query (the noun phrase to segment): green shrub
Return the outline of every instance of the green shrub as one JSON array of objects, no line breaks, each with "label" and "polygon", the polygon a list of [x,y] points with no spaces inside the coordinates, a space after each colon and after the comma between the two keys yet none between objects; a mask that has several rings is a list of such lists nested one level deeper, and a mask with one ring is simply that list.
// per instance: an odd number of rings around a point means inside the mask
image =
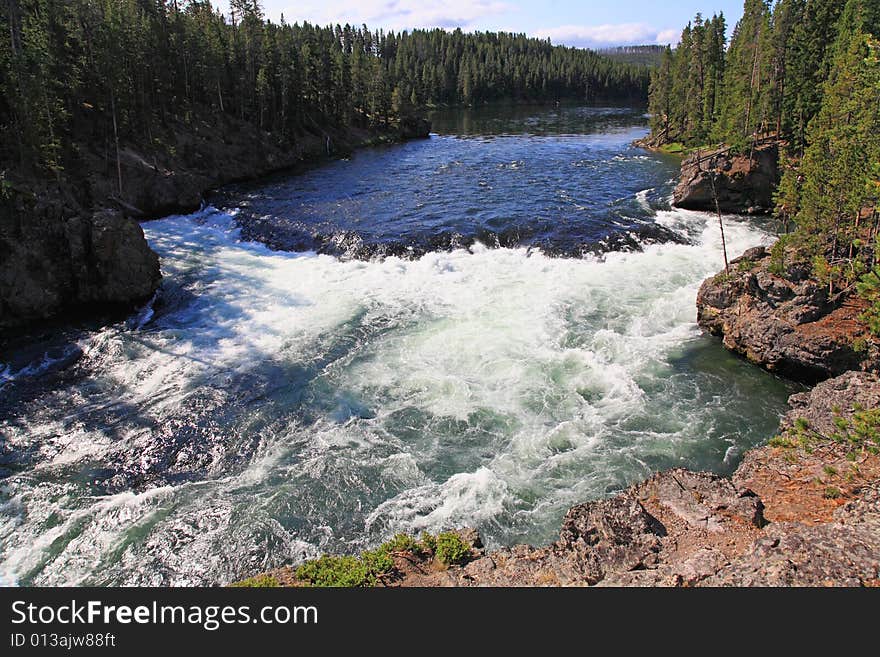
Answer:
[{"label": "green shrub", "polygon": [[351,556],[335,556],[325,555],[318,559],[306,562],[297,568],[296,577],[304,583],[318,587],[362,587],[376,585],[376,573],[371,570],[367,563],[359,558]]},{"label": "green shrub", "polygon": [[282,585],[274,576],[270,575],[262,574],[233,583],[229,586],[234,587],[270,588],[279,587]]},{"label": "green shrub", "polygon": [[772,447],[787,448],[791,448],[795,446],[795,444],[792,440],[787,437],[783,436],[775,436],[768,441],[768,444]]},{"label": "green shrub", "polygon": [[860,296],[869,303],[869,308],[860,315],[860,319],[867,325],[870,332],[876,336],[880,336],[880,269],[875,267],[862,277],[857,284],[857,290]]},{"label": "green shrub", "polygon": [[436,545],[435,556],[442,564],[449,565],[459,563],[466,559],[470,552],[470,548],[456,532],[444,532],[438,534],[436,538]]},{"label": "green shrub", "polygon": [[422,554],[424,550],[424,546],[411,536],[402,533],[398,533],[390,540],[381,546],[388,552],[409,552],[417,555]]},{"label": "green shrub", "polygon": [[782,235],[773,245],[770,249],[770,260],[768,268],[771,273],[777,276],[784,277],[786,270],[785,256],[786,246],[789,241],[789,235]]},{"label": "green shrub", "polygon": [[748,258],[744,258],[737,263],[737,270],[740,272],[746,272],[752,269],[755,265],[754,261]]},{"label": "green shrub", "polygon": [[421,536],[421,543],[423,547],[427,550],[432,552],[436,551],[436,538],[431,534],[427,532],[423,532]]},{"label": "green shrub", "polygon": [[834,487],[827,487],[824,492],[824,497],[827,499],[838,499],[842,496],[842,492],[838,488]]},{"label": "green shrub", "polygon": [[378,575],[390,571],[394,566],[393,559],[388,549],[384,545],[374,550],[370,551],[366,551],[361,554],[361,560],[369,573]]}]

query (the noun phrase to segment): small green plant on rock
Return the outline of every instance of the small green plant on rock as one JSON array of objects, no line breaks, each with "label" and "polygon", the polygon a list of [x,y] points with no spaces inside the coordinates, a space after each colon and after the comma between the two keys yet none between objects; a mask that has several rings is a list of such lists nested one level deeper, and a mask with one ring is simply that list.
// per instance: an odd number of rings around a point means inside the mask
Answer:
[{"label": "small green plant on rock", "polygon": [[414,538],[406,534],[398,533],[392,539],[381,546],[389,552],[409,552],[418,555],[422,554],[425,550],[425,546]]},{"label": "small green plant on rock", "polygon": [[436,549],[436,539],[433,535],[428,532],[423,532],[421,536],[421,543],[424,548],[429,551],[434,552]]},{"label": "small green plant on rock", "polygon": [[437,534],[436,541],[435,557],[444,565],[450,565],[462,562],[470,555],[471,548],[456,532],[445,532]]},{"label": "small green plant on rock", "polygon": [[755,266],[755,262],[747,258],[742,258],[737,264],[737,268],[739,272],[746,272],[751,270]]},{"label": "small green plant on rock", "polygon": [[786,436],[777,435],[770,439],[768,443],[771,447],[784,448],[791,448],[795,447],[795,443],[791,439]]},{"label": "small green plant on rock", "polygon": [[880,453],[880,409],[865,409],[857,406],[851,418],[846,418],[838,414],[834,419],[834,423],[837,430],[830,437],[837,442],[846,442],[856,447],[861,448],[874,454]]},{"label": "small green plant on rock", "polygon": [[868,352],[869,346],[868,340],[863,337],[858,337],[853,340],[852,347],[853,351],[858,354],[865,354]]},{"label": "small green plant on rock", "polygon": [[297,568],[296,573],[297,579],[308,585],[319,587],[362,587],[375,585],[377,573],[370,568],[375,564],[369,564],[360,558],[352,556],[339,556],[325,555],[317,559],[306,562]]},{"label": "small green plant on rock", "polygon": [[827,487],[824,492],[824,497],[827,499],[838,499],[842,496],[842,492],[838,488],[834,487]]},{"label": "small green plant on rock", "polygon": [[770,261],[768,267],[770,273],[780,277],[784,277],[786,271],[785,252],[787,240],[785,234],[770,248]]},{"label": "small green plant on rock", "polygon": [[239,581],[231,584],[230,587],[255,588],[273,588],[281,586],[280,582],[272,575],[262,574]]}]

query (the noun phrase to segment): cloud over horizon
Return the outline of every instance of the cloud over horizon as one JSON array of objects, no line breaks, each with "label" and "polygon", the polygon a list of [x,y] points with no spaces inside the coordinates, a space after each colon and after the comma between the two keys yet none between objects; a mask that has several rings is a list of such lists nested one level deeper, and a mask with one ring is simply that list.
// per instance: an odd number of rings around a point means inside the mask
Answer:
[{"label": "cloud over horizon", "polygon": [[680,36],[680,30],[670,29],[660,29],[644,23],[621,23],[591,26],[587,25],[565,25],[553,28],[535,29],[534,35],[541,38],[549,38],[555,43],[579,47],[587,47],[591,48],[624,45],[657,45],[676,44]]},{"label": "cloud over horizon", "polygon": [[397,31],[416,28],[462,29],[466,31],[491,29],[495,31],[525,32],[530,36],[549,38],[556,44],[580,47],[598,48],[621,45],[676,44],[680,35],[680,29],[668,29],[668,25],[659,27],[648,22],[610,22],[594,25],[582,23],[563,24],[556,27],[537,27],[553,20],[551,16],[543,13],[539,18],[527,12],[518,0],[331,0],[262,0],[267,15],[276,19],[287,9],[287,20],[300,22],[305,21],[320,25],[345,24],[359,25],[365,23],[372,28],[383,28]]},{"label": "cloud over horizon", "polygon": [[[468,30],[481,19],[510,11],[510,7],[499,0],[346,0],[330,3],[313,0],[302,0],[295,5],[296,15],[290,20],[307,21],[321,25],[348,23],[355,25],[365,23],[369,26],[396,30],[411,29],[415,27],[437,27],[451,29],[458,27]],[[269,9],[277,5],[282,10],[285,3],[280,0],[265,3]]]}]

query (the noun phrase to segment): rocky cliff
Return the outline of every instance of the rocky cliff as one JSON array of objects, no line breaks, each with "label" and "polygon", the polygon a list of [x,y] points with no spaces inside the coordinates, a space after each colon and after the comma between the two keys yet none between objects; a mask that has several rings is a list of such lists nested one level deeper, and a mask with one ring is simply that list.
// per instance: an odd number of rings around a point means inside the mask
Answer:
[{"label": "rocky cliff", "polygon": [[215,187],[344,154],[358,147],[374,143],[427,136],[431,125],[416,118],[384,131],[352,130],[343,131],[321,130],[284,142],[247,124],[223,115],[188,123],[169,123],[164,134],[154,135],[151,147],[141,143],[121,143],[118,161],[114,150],[102,141],[78,145],[71,157],[75,164],[49,180],[13,172],[3,188],[0,206],[0,330],[31,325],[60,313],[110,307],[126,310],[150,297],[160,284],[159,260],[150,249],[136,221],[198,209],[204,192]]},{"label": "rocky cliff", "polygon": [[732,155],[728,149],[709,151],[696,151],[683,161],[680,182],[674,190],[673,205],[685,209],[716,212],[715,200],[717,194],[718,206],[723,213],[753,214],[766,213],[773,208],[773,195],[779,182],[778,165],[779,152],[777,144],[767,144],[741,155]]},{"label": "rocky cliff", "polygon": [[811,383],[852,370],[877,370],[880,365],[880,344],[869,334],[859,318],[865,304],[855,295],[829,299],[827,288],[801,273],[784,277],[774,273],[770,255],[766,249],[759,247],[732,261],[729,274],[723,273],[704,282],[698,294],[698,323],[710,333],[722,337],[725,346],[764,368],[791,378]]},{"label": "rocky cliff", "polygon": [[45,319],[62,310],[81,311],[96,305],[125,307],[150,297],[160,282],[158,257],[150,250],[138,223],[115,210],[83,211],[78,208],[19,197],[0,211],[0,329],[18,325],[28,321]]}]

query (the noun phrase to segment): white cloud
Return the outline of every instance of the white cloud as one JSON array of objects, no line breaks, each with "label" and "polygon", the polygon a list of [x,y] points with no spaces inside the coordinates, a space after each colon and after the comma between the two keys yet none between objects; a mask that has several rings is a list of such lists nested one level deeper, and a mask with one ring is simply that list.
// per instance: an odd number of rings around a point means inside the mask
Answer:
[{"label": "white cloud", "polygon": [[554,43],[582,47],[601,47],[623,45],[639,45],[675,43],[678,39],[678,33],[674,30],[661,30],[644,23],[622,23],[592,26],[576,25],[566,25],[553,28],[535,30],[534,35],[543,38],[549,37]]},{"label": "white cloud", "polygon": [[662,45],[675,45],[679,43],[682,30],[678,29],[662,30],[657,36],[656,43]]},{"label": "white cloud", "polygon": [[511,8],[499,0],[342,0],[331,3],[318,0],[264,0],[263,5],[267,16],[275,20],[283,13],[289,21],[306,21],[320,25],[349,23],[355,25],[366,23],[369,27],[399,30],[418,27],[441,27],[449,29],[460,27],[466,30],[472,28],[480,19],[508,12]]}]

